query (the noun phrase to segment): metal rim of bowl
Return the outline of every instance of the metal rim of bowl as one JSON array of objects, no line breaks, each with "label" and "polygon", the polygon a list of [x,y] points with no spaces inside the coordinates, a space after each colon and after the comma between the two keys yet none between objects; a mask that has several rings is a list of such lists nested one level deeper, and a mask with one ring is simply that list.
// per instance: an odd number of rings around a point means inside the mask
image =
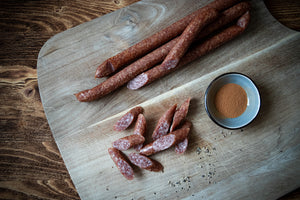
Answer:
[{"label": "metal rim of bowl", "polygon": [[[261,97],[260,92],[257,86],[253,80],[248,76],[244,74],[237,72],[227,72],[229,73],[225,73],[218,76],[210,82],[210,83],[206,90],[205,95],[205,108],[206,112],[211,120],[216,124],[221,127],[226,129],[233,130],[239,129],[243,128],[248,125],[252,122],[254,121],[254,120],[257,116],[260,110],[261,106]],[[249,122],[242,126],[234,128],[227,127],[218,123],[210,113],[208,109],[207,102],[207,95],[210,88],[215,81],[222,77],[228,75],[232,75],[230,74],[235,74],[243,76],[249,79],[255,87],[258,92],[259,104],[259,106],[257,112],[253,118]]]}]

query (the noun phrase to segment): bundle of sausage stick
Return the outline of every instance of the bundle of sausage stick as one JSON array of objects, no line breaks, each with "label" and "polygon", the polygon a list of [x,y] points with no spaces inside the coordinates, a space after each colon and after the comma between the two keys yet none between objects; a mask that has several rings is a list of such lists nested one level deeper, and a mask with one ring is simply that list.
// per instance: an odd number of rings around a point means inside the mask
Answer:
[{"label": "bundle of sausage stick", "polygon": [[91,89],[85,90],[75,94],[78,100],[84,102],[94,101],[108,94],[127,83],[127,89],[135,90],[144,86],[166,75],[206,54],[243,33],[249,23],[250,17],[250,6],[249,2],[240,2],[240,0],[216,0],[201,8],[187,16],[145,39],[112,57],[106,60],[97,68],[95,76],[97,78],[111,76],[98,85]]},{"label": "bundle of sausage stick", "polygon": [[[154,154],[170,148],[170,147],[175,146],[175,152],[178,154],[183,154],[186,150],[188,146],[188,137],[192,123],[186,119],[190,103],[190,97],[183,102],[181,106],[177,109],[177,104],[175,104],[168,109],[161,117],[158,121],[152,135],[152,142],[145,144],[146,124],[146,120],[143,114],[143,108],[138,106],[129,111],[118,120],[114,127],[115,131],[123,131],[135,122],[133,134],[120,138],[112,143],[112,147],[108,149],[108,152],[115,164],[123,176],[129,180],[134,179],[134,174],[132,164],[142,169],[157,172],[162,171],[163,167],[161,163],[149,157]],[[127,156],[122,152],[131,148],[134,148],[137,152],[132,152]]]}]

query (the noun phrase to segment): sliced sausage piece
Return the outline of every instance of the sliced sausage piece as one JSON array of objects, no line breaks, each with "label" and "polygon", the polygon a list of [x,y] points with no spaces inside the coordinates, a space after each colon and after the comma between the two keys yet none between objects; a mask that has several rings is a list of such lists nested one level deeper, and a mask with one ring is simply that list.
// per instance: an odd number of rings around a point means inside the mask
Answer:
[{"label": "sliced sausage piece", "polygon": [[189,24],[184,31],[180,36],[178,41],[175,45],[171,50],[161,65],[168,70],[176,67],[182,57],[186,52],[191,44],[195,39],[198,34],[203,28],[205,26],[210,23],[218,17],[218,13],[215,9],[209,8],[207,8],[202,12],[195,16],[195,17]]},{"label": "sliced sausage piece", "polygon": [[185,118],[187,115],[190,103],[190,98],[186,99],[188,100],[185,100],[178,110],[176,111],[174,115],[172,124],[170,130],[170,132],[174,131],[180,124]]},{"label": "sliced sausage piece", "polygon": [[145,169],[151,171],[158,172],[163,170],[163,166],[159,162],[148,157],[147,156],[136,153],[130,153],[128,156],[130,162],[139,167],[143,169]]},{"label": "sliced sausage piece", "polygon": [[144,155],[149,156],[158,152],[162,151],[171,147],[184,140],[188,135],[190,128],[182,128],[168,134],[161,137],[157,139],[151,143],[144,146],[140,151],[140,153]]},{"label": "sliced sausage piece", "polygon": [[121,173],[126,179],[131,180],[135,177],[134,176],[133,170],[126,157],[122,152],[115,148],[110,148],[109,147],[108,152],[111,158]]},{"label": "sliced sausage piece", "polygon": [[178,154],[182,154],[187,150],[188,144],[188,138],[185,138],[183,141],[175,145],[175,152]]},{"label": "sliced sausage piece", "polygon": [[[187,52],[178,65],[174,68],[167,68],[162,65],[158,65],[147,71],[141,74],[129,82],[128,85],[135,85],[134,89],[138,89],[174,71],[179,67],[183,66],[191,62],[213,50],[227,42],[233,39],[239,35],[244,32],[249,23],[250,17],[249,11],[238,20],[237,24],[229,27],[200,44],[196,45]],[[127,88],[131,89],[130,87]]]},{"label": "sliced sausage piece", "polygon": [[159,120],[152,135],[152,139],[155,140],[162,136],[167,134],[169,130],[170,126],[172,122],[172,119],[176,110],[177,104],[175,104],[166,111]]},{"label": "sliced sausage piece", "polygon": [[216,0],[206,6],[199,9],[191,14],[176,22],[158,32],[147,38],[139,42],[125,50],[110,58],[106,60],[97,68],[95,76],[97,78],[107,76],[119,69],[127,65],[153,50],[154,49],[169,41],[183,32],[186,27],[195,17],[197,15],[207,8],[212,8],[221,11],[236,4],[239,0]]},{"label": "sliced sausage piece", "polygon": [[136,107],[135,107],[130,110],[124,115],[120,118],[114,126],[114,130],[118,131],[122,131],[128,128],[137,118],[139,114],[143,112],[143,108],[139,106],[138,106]]},{"label": "sliced sausage piece", "polygon": [[153,142],[146,145],[141,149],[140,148],[140,153],[144,155],[149,156],[158,152],[154,150],[153,147],[153,143]]},{"label": "sliced sausage piece", "polygon": [[153,148],[156,152],[164,150],[169,148],[182,141],[187,137],[190,130],[190,128],[181,128],[166,135],[159,138],[153,142]]},{"label": "sliced sausage piece", "polygon": [[134,146],[139,145],[144,143],[145,139],[143,136],[139,135],[130,135],[119,139],[113,142],[112,145],[113,147],[118,149],[121,150],[127,150]]},{"label": "sliced sausage piece", "polygon": [[[143,136],[144,137],[145,137],[146,129],[146,120],[143,114],[139,114],[136,122],[134,130],[134,134]],[[134,148],[137,152],[138,151],[143,147],[143,144],[139,144],[139,145],[134,146]]]},{"label": "sliced sausage piece", "polygon": [[[188,144],[188,135],[183,141],[176,144],[175,147],[175,152],[178,154],[182,154],[187,150]],[[192,124],[191,122],[186,120],[184,124],[183,124],[181,128],[191,128]]]}]

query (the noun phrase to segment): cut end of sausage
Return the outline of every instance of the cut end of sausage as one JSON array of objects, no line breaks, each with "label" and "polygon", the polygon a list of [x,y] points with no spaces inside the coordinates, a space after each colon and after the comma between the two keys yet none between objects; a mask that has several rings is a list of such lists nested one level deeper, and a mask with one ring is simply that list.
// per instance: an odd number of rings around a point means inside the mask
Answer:
[{"label": "cut end of sausage", "polygon": [[167,134],[169,135],[162,136],[162,137],[158,139],[153,142],[153,147],[154,151],[158,152],[167,149],[176,144],[181,142],[182,141],[186,138],[187,138],[190,130],[190,128],[182,128]]},{"label": "cut end of sausage", "polygon": [[170,126],[172,122],[173,117],[177,107],[177,104],[175,104],[167,110],[159,120],[152,135],[152,139],[155,140],[167,134],[169,130]]},{"label": "cut end of sausage", "polygon": [[176,111],[174,115],[172,124],[170,130],[170,132],[174,131],[184,120],[184,119],[187,115],[190,103],[191,98],[187,98],[189,99],[185,100],[178,110]]},{"label": "cut end of sausage", "polygon": [[115,141],[112,143],[112,145],[113,147],[119,150],[128,150],[130,147],[130,142],[126,140],[120,139]]},{"label": "cut end of sausage", "polygon": [[119,131],[123,131],[130,126],[134,119],[134,116],[130,113],[126,113],[122,118],[121,117],[114,126],[114,130]]},{"label": "cut end of sausage", "polygon": [[117,149],[122,150],[127,150],[132,147],[138,145],[143,144],[145,140],[144,136],[138,135],[128,135],[130,136],[126,136],[117,140],[112,143],[112,146]]},{"label": "cut end of sausage", "polygon": [[136,106],[138,107],[135,107],[130,110],[118,120],[114,126],[114,130],[118,131],[122,131],[128,128],[137,118],[139,114],[143,112],[143,108],[140,106]]},{"label": "cut end of sausage", "polygon": [[143,114],[139,114],[137,118],[134,130],[134,134],[140,135],[144,136],[146,131],[146,120]]},{"label": "cut end of sausage", "polygon": [[131,153],[128,155],[130,162],[139,167],[142,169],[145,169],[151,171],[157,172],[163,170],[163,167],[159,162],[147,157],[147,156],[136,153]]},{"label": "cut end of sausage", "polygon": [[133,180],[134,176],[133,170],[129,163],[124,160],[119,160],[118,163],[119,168],[120,172],[124,175],[126,179],[131,180]]},{"label": "cut end of sausage", "polygon": [[173,60],[167,60],[167,61],[163,63],[167,70],[169,70],[175,68],[179,62],[179,59],[175,59]]},{"label": "cut end of sausage", "polygon": [[151,159],[143,155],[136,153],[130,153],[128,156],[128,157],[131,162],[132,163],[137,166],[143,169],[145,169],[149,168],[152,164]]},{"label": "cut end of sausage", "polygon": [[109,75],[115,71],[111,63],[107,60],[105,61],[100,65],[98,67],[95,74],[95,78],[100,78],[105,77]]},{"label": "cut end of sausage", "polygon": [[[146,130],[146,120],[143,114],[139,114],[135,125],[134,132],[133,134],[142,135],[140,136],[145,136]],[[140,150],[143,146],[143,144],[139,144],[139,145],[134,146],[134,148],[136,151],[140,151]]]},{"label": "cut end of sausage", "polygon": [[127,87],[128,89],[132,90],[136,90],[142,87],[147,84],[148,78],[147,74],[143,73],[139,75],[130,81],[128,82]]},{"label": "cut end of sausage", "polygon": [[111,158],[121,173],[126,179],[131,180],[135,177],[134,176],[133,170],[131,166],[127,160],[126,156],[120,151],[118,149],[114,148],[110,148],[109,147],[108,152]]},{"label": "cut end of sausage", "polygon": [[156,151],[161,151],[169,148],[175,143],[175,139],[176,139],[175,135],[170,135],[170,134],[159,138],[153,142],[153,149]]},{"label": "cut end of sausage", "polygon": [[152,139],[155,140],[167,134],[170,126],[170,123],[166,121],[159,123],[154,132],[153,131]]},{"label": "cut end of sausage", "polygon": [[250,19],[250,12],[248,11],[237,21],[237,25],[242,28],[245,29],[246,29],[249,23]]},{"label": "cut end of sausage", "polygon": [[148,156],[155,154],[156,152],[153,148],[153,147],[152,143],[145,145],[140,151],[141,154]]},{"label": "cut end of sausage", "polygon": [[185,138],[183,141],[175,145],[175,150],[176,154],[182,154],[187,150],[188,144],[188,138]]}]

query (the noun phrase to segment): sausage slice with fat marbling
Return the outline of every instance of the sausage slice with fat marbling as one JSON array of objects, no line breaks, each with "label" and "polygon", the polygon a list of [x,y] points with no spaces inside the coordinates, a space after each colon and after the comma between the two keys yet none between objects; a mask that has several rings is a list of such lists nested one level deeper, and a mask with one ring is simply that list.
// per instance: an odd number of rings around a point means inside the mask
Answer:
[{"label": "sausage slice with fat marbling", "polygon": [[159,120],[152,135],[152,139],[155,140],[162,136],[167,134],[171,125],[173,117],[177,107],[177,104],[175,104],[166,111]]},{"label": "sausage slice with fat marbling", "polygon": [[186,99],[188,100],[185,100],[178,110],[177,109],[174,115],[172,124],[170,130],[170,132],[174,131],[180,124],[185,118],[187,115],[190,103],[190,98]]},{"label": "sausage slice with fat marbling", "polygon": [[[175,145],[175,152],[178,154],[182,154],[187,150],[189,139],[188,140],[189,134],[184,140],[180,142]],[[182,126],[181,128],[191,128],[192,124],[191,122],[186,120]]]},{"label": "sausage slice with fat marbling", "polygon": [[120,150],[127,150],[134,146],[139,145],[144,143],[145,139],[143,136],[134,134],[132,135],[126,136],[115,141],[112,144],[113,147]]},{"label": "sausage slice with fat marbling", "polygon": [[137,118],[139,114],[143,112],[143,108],[139,106],[135,107],[130,110],[118,120],[114,126],[114,130],[118,131],[122,131],[128,128]]},{"label": "sausage slice with fat marbling", "polygon": [[139,167],[147,170],[156,172],[161,171],[163,170],[163,166],[159,162],[148,157],[147,156],[136,153],[130,153],[128,156],[130,162]]},{"label": "sausage slice with fat marbling", "polygon": [[115,148],[110,148],[109,147],[108,152],[111,158],[121,173],[126,179],[131,180],[135,177],[134,176],[133,170],[126,157],[122,152]]},{"label": "sausage slice with fat marbling", "polygon": [[[143,114],[139,114],[136,122],[134,130],[134,134],[143,136],[144,138],[145,136],[147,124],[146,126],[146,119]],[[134,149],[138,151],[143,147],[143,144],[139,144],[139,145],[134,146]]]}]

